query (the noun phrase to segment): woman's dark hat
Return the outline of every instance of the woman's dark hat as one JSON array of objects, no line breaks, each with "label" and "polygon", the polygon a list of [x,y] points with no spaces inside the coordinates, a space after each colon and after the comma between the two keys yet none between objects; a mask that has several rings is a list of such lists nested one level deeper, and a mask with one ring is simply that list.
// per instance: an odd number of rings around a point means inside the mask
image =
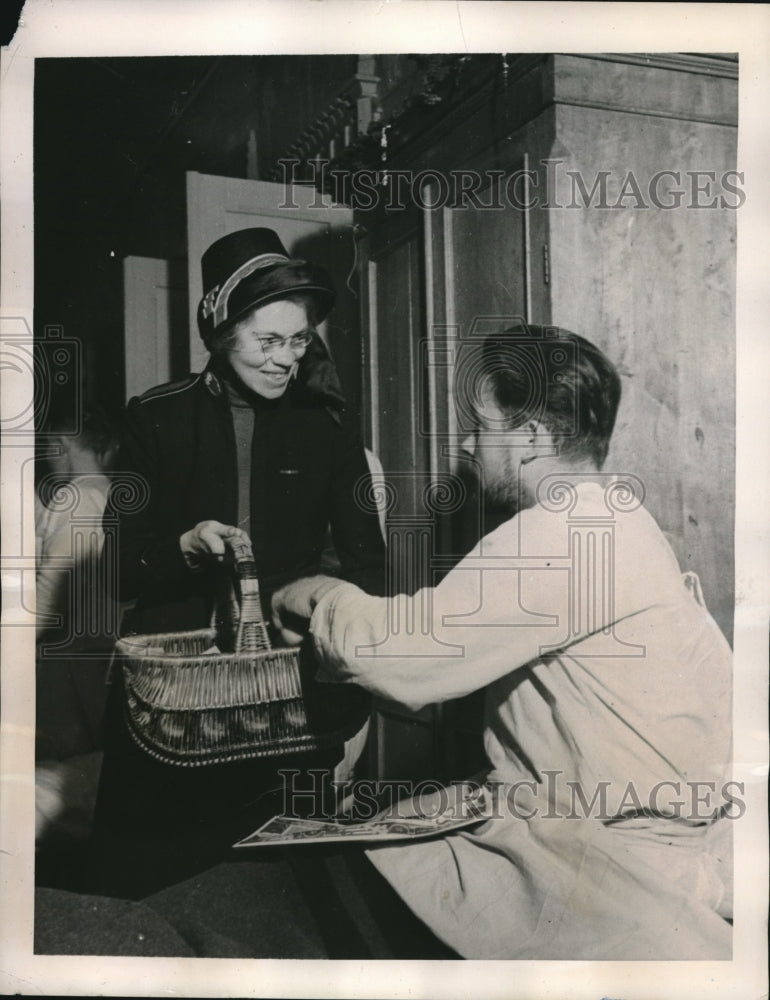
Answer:
[{"label": "woman's dark hat", "polygon": [[316,302],[318,323],[324,319],[334,303],[335,293],[330,277],[324,269],[290,257],[276,233],[268,228],[252,228],[229,234],[216,241],[204,252],[201,262],[204,293],[198,308],[198,324],[201,337],[208,348],[216,336],[245,314],[256,307],[300,292],[312,294]]}]

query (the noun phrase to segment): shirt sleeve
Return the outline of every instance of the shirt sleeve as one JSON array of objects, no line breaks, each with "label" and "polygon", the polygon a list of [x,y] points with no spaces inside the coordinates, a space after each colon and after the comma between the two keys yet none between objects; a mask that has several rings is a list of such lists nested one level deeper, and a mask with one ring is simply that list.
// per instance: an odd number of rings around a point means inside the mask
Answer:
[{"label": "shirt sleeve", "polygon": [[[320,600],[311,619],[311,633],[322,663],[323,679],[357,683],[373,693],[413,709],[469,694],[553,651],[564,649],[615,621],[643,609],[642,587],[620,589],[616,603],[598,605],[591,614],[579,613],[582,582],[555,551],[546,532],[541,545],[536,537],[543,520],[526,512],[487,537],[434,588],[418,591],[414,596],[372,597],[351,586],[340,586]],[[529,527],[526,559],[520,555],[520,535]],[[540,559],[532,554],[541,548]]]}]

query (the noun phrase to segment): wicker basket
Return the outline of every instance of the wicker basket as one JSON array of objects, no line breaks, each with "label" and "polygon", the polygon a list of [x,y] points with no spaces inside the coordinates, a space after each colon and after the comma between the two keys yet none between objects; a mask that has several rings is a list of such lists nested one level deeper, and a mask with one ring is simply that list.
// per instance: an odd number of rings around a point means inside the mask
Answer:
[{"label": "wicker basket", "polygon": [[258,580],[250,546],[239,544],[232,546],[240,592],[240,613],[231,614],[235,652],[223,653],[214,645],[221,642],[223,631],[214,627],[187,632],[125,637],[116,643],[116,654],[122,662],[128,727],[136,743],[150,755],[168,764],[190,767],[286,754],[340,744],[362,725],[359,717],[333,729],[311,725],[309,719],[324,715],[322,703],[333,695],[333,685],[321,685],[302,677],[300,651],[297,647],[272,649],[261,609]]}]

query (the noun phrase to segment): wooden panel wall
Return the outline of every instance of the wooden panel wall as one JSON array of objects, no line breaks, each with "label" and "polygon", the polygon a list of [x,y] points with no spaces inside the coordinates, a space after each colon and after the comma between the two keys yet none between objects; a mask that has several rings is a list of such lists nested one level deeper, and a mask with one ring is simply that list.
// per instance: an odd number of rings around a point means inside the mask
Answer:
[{"label": "wooden panel wall", "polygon": [[[709,204],[725,192],[720,180],[724,172],[735,168],[736,129],[732,126],[582,107],[560,106],[556,108],[556,142],[551,155],[564,161],[557,186],[559,204],[569,204],[572,196],[566,170],[579,170],[590,187],[599,170],[610,171],[607,202],[614,205],[629,170],[634,173],[647,208],[635,194],[625,199],[623,208],[553,208],[549,214],[552,321],[591,338],[606,351],[622,372],[624,396],[609,465],[637,473],[645,483],[648,506],[670,540],[683,570],[695,570],[701,578],[706,602],[725,633],[731,638],[734,597],[733,544],[734,508],[735,343],[734,311],[736,210],[725,207],[694,208],[693,201]],[[656,208],[649,196],[649,180],[661,170],[679,171],[682,184],[666,181],[687,191],[680,208]],[[693,199],[687,170],[715,171],[717,183]],[[735,195],[725,199],[735,206]]]}]

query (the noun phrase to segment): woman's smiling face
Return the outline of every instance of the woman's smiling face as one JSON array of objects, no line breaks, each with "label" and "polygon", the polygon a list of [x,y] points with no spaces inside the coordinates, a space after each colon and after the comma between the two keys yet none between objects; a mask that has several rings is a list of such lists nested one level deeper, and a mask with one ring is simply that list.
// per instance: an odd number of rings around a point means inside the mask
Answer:
[{"label": "woman's smiling face", "polygon": [[265,398],[274,399],[283,395],[299,361],[305,353],[312,333],[305,306],[290,300],[278,300],[255,309],[234,325],[226,351],[226,356],[233,370],[247,387]]}]

